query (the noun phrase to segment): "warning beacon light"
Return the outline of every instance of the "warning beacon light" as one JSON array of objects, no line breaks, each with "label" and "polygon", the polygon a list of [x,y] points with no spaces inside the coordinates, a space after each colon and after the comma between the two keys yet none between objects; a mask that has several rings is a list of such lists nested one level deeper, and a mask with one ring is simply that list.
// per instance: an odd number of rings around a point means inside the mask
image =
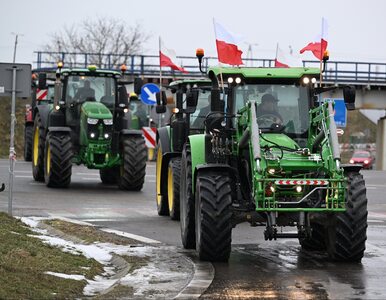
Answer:
[{"label": "warning beacon light", "polygon": [[196,50],[196,57],[198,58],[199,64],[199,68],[202,73],[205,73],[202,70],[202,59],[204,56],[204,49],[200,48],[199,48],[197,49]]}]

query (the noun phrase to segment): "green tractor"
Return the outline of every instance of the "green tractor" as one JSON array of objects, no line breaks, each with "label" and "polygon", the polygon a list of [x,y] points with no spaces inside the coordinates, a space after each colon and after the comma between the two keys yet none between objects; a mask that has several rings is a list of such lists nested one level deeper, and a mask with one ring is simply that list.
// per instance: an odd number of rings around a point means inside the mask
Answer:
[{"label": "green tractor", "polygon": [[91,169],[99,169],[101,181],[106,184],[117,184],[122,190],[141,190],[144,183],[146,163],[146,147],[141,131],[131,129],[131,119],[128,111],[129,99],[125,86],[120,80],[121,76],[120,72],[108,70],[99,70],[94,66],[90,66],[86,69],[63,69],[59,63],[56,74],[54,104],[37,106],[34,120],[32,158],[32,164],[33,176],[36,181],[44,181],[48,187],[66,187],[70,184],[72,171],[72,162],[78,165],[82,164]]},{"label": "green tractor", "polygon": [[[170,216],[172,220],[180,220],[180,184],[181,156],[184,145],[189,135],[196,133],[203,133],[204,129],[204,121],[207,114],[210,110],[210,92],[211,82],[207,79],[190,79],[171,82],[168,88],[175,96],[175,100],[176,106],[173,110],[173,114],[169,125],[158,129],[156,137],[157,144],[156,165],[156,198],[158,215],[163,215]],[[157,95],[158,103],[156,110],[157,114],[166,112],[166,96],[162,93]]]},{"label": "green tractor", "polygon": [[[207,72],[212,84],[211,95],[211,111],[205,120],[205,133],[189,136],[182,154],[180,182],[181,192],[181,232],[183,247],[196,249],[201,260],[228,261],[231,251],[231,229],[241,222],[248,222],[253,226],[265,226],[264,236],[266,241],[282,238],[297,238],[303,249],[326,251],[331,259],[340,261],[359,262],[364,255],[367,225],[367,201],[365,183],[358,166],[341,165],[337,133],[332,102],[323,102],[321,94],[336,87],[323,87],[319,84],[320,70],[315,68],[212,68]],[[355,109],[355,89],[347,85],[342,89],[347,109]],[[290,232],[282,229],[286,227],[295,228]]]}]

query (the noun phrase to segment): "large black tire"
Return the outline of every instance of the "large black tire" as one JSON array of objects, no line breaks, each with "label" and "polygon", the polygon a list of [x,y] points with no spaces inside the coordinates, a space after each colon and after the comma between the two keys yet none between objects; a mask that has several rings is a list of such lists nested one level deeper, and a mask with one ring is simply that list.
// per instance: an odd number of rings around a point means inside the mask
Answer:
[{"label": "large black tire", "polygon": [[181,159],[182,158],[178,157],[173,159],[169,162],[168,171],[168,200],[169,214],[172,220],[180,220],[180,185],[181,163]]},{"label": "large black tire", "polygon": [[166,182],[166,178],[162,178],[163,174],[162,170],[163,156],[163,151],[160,140],[157,145],[156,166],[156,199],[157,209],[158,215],[163,216],[168,216],[169,214],[168,200],[167,189],[167,185],[163,184],[162,183]]},{"label": "large black tire", "polygon": [[218,173],[205,173],[198,175],[196,182],[196,189],[195,193],[196,197],[196,249],[201,260],[212,261],[221,261],[226,262],[229,258],[231,250],[232,220],[232,213],[231,180],[226,174]]},{"label": "large black tire", "polygon": [[71,181],[72,169],[72,159],[73,155],[72,150],[72,146],[70,134],[66,133],[49,133],[46,140],[45,153],[44,168],[45,182],[48,187],[61,188],[68,187]]},{"label": "large black tire", "polygon": [[45,154],[44,156],[45,142],[45,131],[39,113],[35,117],[33,130],[32,151],[32,169],[33,177],[35,181],[43,182],[45,180],[44,175],[44,162]]},{"label": "large black tire", "polygon": [[326,230],[324,226],[320,224],[316,223],[311,223],[311,236],[307,238],[299,238],[299,242],[302,248],[302,249],[310,251],[325,251],[326,249],[325,239],[326,237]]},{"label": "large black tire", "polygon": [[326,240],[327,244],[327,250],[329,255],[332,259],[337,261],[360,262],[364,254],[367,235],[367,200],[365,182],[362,175],[356,172],[350,172],[346,174],[348,179],[347,188],[346,212],[335,214],[332,224],[328,226],[328,235]]},{"label": "large black tire", "polygon": [[24,160],[27,161],[32,161],[32,148],[33,130],[33,125],[25,125],[24,132]]},{"label": "large black tire", "polygon": [[193,249],[196,247],[195,234],[195,201],[194,196],[192,193],[192,168],[191,153],[190,146],[186,144],[183,150],[181,160],[180,189],[180,223],[182,244],[185,249]]},{"label": "large black tire", "polygon": [[144,138],[141,136],[128,136],[123,138],[122,143],[123,158],[123,162],[120,168],[120,175],[118,181],[118,185],[120,189],[125,190],[139,191],[142,189],[144,182],[146,173],[147,151]]},{"label": "large black tire", "polygon": [[100,178],[103,184],[116,184],[118,181],[119,175],[119,171],[120,173],[119,167],[111,167],[113,168],[109,168],[101,169],[99,170],[100,174]]}]

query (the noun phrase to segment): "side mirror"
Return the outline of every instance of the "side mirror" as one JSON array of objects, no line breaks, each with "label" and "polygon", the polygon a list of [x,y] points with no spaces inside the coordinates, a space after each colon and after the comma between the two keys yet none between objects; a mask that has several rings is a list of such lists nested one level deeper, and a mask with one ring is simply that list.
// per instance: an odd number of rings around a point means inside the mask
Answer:
[{"label": "side mirror", "polygon": [[161,91],[156,93],[156,103],[157,101],[156,109],[156,113],[165,113],[166,111],[167,99],[165,91]]},{"label": "side mirror", "polygon": [[160,105],[156,105],[156,113],[158,114],[167,112],[166,111],[166,106]]},{"label": "side mirror", "polygon": [[138,96],[141,92],[141,89],[143,85],[143,80],[141,78],[137,77],[138,78],[134,78],[134,91]]},{"label": "side mirror", "polygon": [[127,92],[126,87],[122,85],[123,86],[119,86],[118,91],[118,106],[123,108],[128,107],[129,103],[129,100]]},{"label": "side mirror", "polygon": [[199,90],[197,89],[192,89],[187,92],[186,99],[187,107],[196,107],[198,102],[199,92]]},{"label": "side mirror", "polygon": [[38,78],[38,87],[40,90],[45,89],[47,89],[47,74],[45,73],[39,73]]},{"label": "side mirror", "polygon": [[354,110],[355,108],[355,87],[351,86],[345,86],[343,89],[343,95],[344,101],[346,105],[347,110]]},{"label": "side mirror", "polygon": [[156,99],[157,105],[162,105],[166,106],[167,104],[167,99],[165,91],[161,91],[156,93]]}]

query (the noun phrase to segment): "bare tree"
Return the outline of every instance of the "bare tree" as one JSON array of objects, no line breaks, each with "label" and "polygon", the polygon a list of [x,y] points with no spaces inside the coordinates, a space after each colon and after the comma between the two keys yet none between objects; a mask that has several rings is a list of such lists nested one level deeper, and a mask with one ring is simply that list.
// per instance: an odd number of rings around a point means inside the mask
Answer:
[{"label": "bare tree", "polygon": [[49,59],[54,61],[64,59],[65,65],[76,66],[90,64],[95,64],[99,67],[116,67],[123,63],[127,63],[129,56],[139,54],[143,49],[144,43],[148,40],[149,36],[138,23],[130,27],[122,20],[111,18],[100,18],[96,20],[84,20],[78,25],[74,25],[70,27],[65,27],[62,31],[51,34],[51,41],[44,46],[45,51],[52,52]]}]

